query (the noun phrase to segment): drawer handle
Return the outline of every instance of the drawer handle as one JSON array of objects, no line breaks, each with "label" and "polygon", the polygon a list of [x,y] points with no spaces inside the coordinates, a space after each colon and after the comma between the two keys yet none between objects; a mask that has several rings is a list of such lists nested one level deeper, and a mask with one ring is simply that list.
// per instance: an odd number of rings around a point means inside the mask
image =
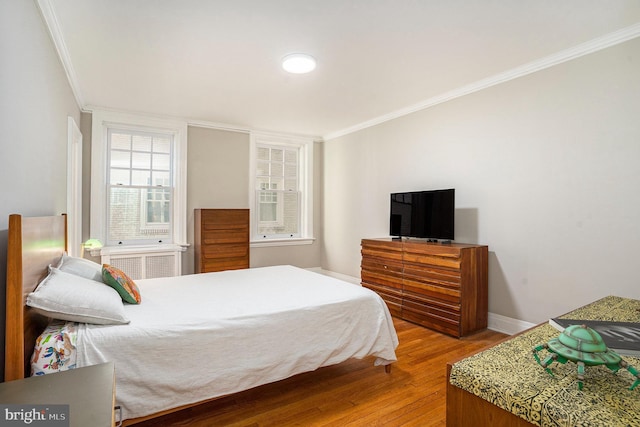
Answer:
[{"label": "drawer handle", "polygon": [[388,266],[386,265],[382,266],[385,268],[383,269],[388,269]]}]

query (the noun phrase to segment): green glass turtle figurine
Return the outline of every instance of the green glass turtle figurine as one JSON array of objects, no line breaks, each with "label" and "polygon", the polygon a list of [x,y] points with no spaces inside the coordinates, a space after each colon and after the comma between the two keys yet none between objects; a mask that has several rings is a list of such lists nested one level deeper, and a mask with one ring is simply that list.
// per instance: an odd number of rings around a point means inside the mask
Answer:
[{"label": "green glass turtle figurine", "polygon": [[[578,367],[578,387],[581,391],[583,386],[585,366],[591,366],[604,365],[615,373],[621,368],[625,369],[637,378],[630,388],[631,391],[640,384],[640,375],[638,371],[624,360],[615,352],[607,347],[599,333],[591,328],[584,325],[570,325],[556,338],[552,339],[547,343],[536,346],[533,350],[533,355],[535,359],[550,375],[554,376],[548,366],[555,361],[564,364],[568,361],[576,363]],[[538,352],[545,349],[550,353],[542,362],[539,357]]]}]

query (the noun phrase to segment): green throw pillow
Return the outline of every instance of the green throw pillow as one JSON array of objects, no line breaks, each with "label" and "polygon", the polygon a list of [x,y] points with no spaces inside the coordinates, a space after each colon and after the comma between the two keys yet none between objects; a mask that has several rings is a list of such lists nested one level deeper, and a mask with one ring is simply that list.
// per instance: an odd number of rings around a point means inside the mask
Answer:
[{"label": "green throw pillow", "polygon": [[141,302],[141,298],[139,290],[135,282],[119,269],[104,263],[102,269],[102,276],[104,283],[105,283],[115,289],[120,295],[123,301],[132,304],[138,304]]}]

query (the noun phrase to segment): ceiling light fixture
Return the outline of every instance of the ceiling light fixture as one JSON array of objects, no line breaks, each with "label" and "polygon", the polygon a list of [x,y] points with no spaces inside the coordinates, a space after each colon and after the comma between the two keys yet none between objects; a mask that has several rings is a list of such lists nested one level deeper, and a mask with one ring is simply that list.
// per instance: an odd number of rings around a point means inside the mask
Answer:
[{"label": "ceiling light fixture", "polygon": [[307,54],[299,53],[293,53],[295,54],[290,54],[284,57],[282,61],[282,66],[285,71],[296,74],[302,74],[307,73],[313,71],[316,67],[316,63],[315,59],[311,56]]}]

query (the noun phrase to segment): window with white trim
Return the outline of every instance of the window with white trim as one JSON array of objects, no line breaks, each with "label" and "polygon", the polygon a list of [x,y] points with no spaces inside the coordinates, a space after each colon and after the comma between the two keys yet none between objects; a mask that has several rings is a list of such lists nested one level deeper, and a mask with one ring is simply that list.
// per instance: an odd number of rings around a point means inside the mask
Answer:
[{"label": "window with white trim", "polygon": [[312,241],[312,183],[313,141],[309,139],[258,134],[251,134],[251,141],[251,192],[252,242],[290,242],[303,243]]},{"label": "window with white trim", "polygon": [[173,189],[172,180],[173,173],[172,160],[174,142],[171,134],[155,133],[114,128],[108,128],[108,165],[106,241],[109,246],[119,244],[171,243],[173,239],[171,214]]},{"label": "window with white trim", "polygon": [[142,116],[95,110],[93,114],[92,148],[91,209],[90,237],[99,239],[108,247],[176,246],[177,250],[184,250],[178,247],[186,244],[186,143],[187,127],[185,122],[158,119]]}]

